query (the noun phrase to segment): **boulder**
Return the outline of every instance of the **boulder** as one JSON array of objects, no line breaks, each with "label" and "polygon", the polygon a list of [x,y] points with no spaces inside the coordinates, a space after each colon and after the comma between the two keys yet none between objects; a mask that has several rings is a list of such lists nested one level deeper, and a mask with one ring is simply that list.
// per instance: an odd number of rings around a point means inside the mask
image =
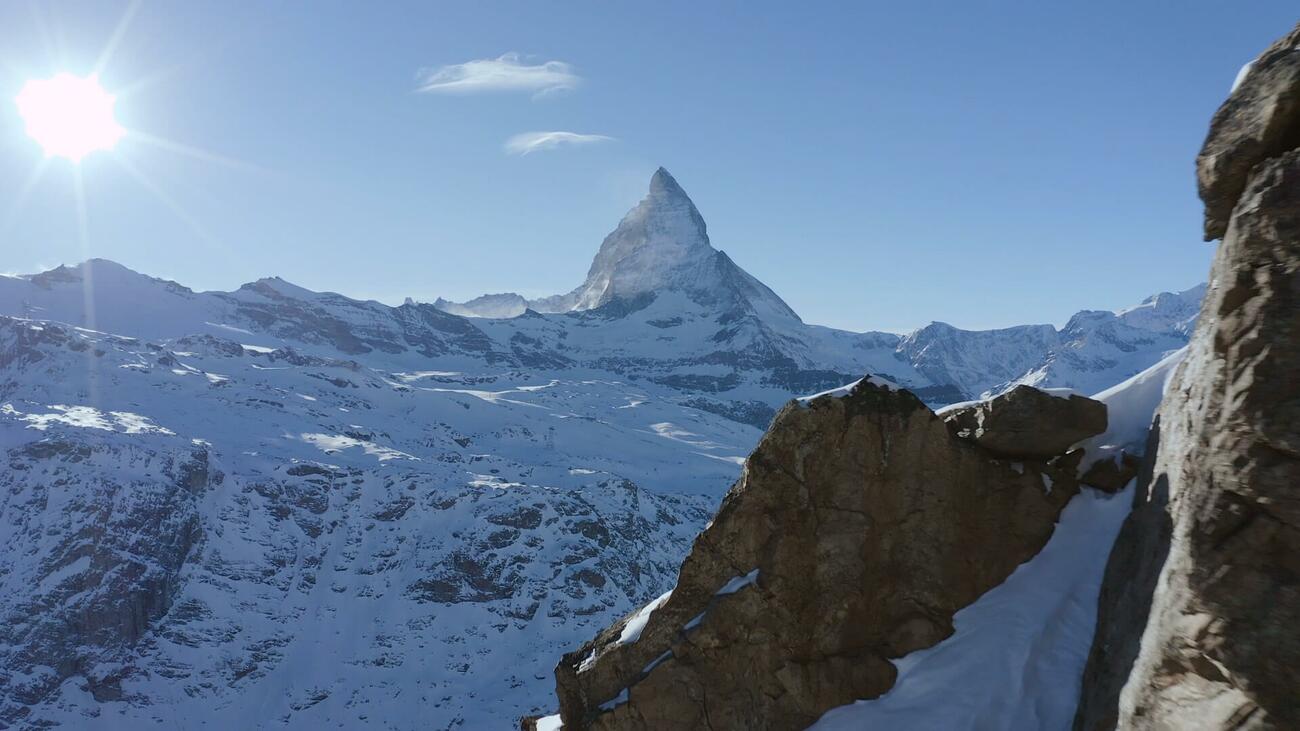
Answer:
[{"label": "boulder", "polygon": [[1300,51],[1300,25],[1259,58],[1238,89],[1216,115],[1199,162],[1208,233],[1224,235],[1213,264],[1204,307],[1186,357],[1174,375],[1159,410],[1159,431],[1135,496],[1134,508],[1111,554],[1102,588],[1097,632],[1085,674],[1075,729],[1300,729],[1300,433],[1300,158]]},{"label": "boulder", "polygon": [[708,528],[697,538],[672,591],[613,625],[562,659],[555,673],[564,729],[804,729],[830,708],[881,695],[893,685],[897,671],[890,661],[934,644],[953,634],[953,614],[1002,581],[1046,544],[1062,508],[1078,491],[1074,456],[1062,460],[1064,469],[1045,462],[1017,464],[953,436],[942,420],[911,393],[865,379],[845,397],[824,396],[807,403],[793,402],[780,411]]},{"label": "boulder", "polygon": [[1082,484],[1110,493],[1115,493],[1122,489],[1139,473],[1142,464],[1141,459],[1122,451],[1117,456],[1098,460],[1092,463],[1079,479]]},{"label": "boulder", "polygon": [[993,398],[946,412],[943,418],[956,436],[970,440],[996,455],[1013,458],[1044,459],[1064,454],[1073,445],[1084,439],[1105,432],[1107,425],[1107,411],[1104,403],[1078,395],[1057,396],[1027,385],[1020,385]]}]

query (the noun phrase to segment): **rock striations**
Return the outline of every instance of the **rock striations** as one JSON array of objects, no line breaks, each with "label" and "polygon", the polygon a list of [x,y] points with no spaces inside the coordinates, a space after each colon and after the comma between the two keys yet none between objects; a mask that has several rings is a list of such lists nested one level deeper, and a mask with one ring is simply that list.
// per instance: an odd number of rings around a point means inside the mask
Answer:
[{"label": "rock striations", "polygon": [[1100,603],[1099,621],[1076,723],[1077,729],[1300,729],[1300,461],[1300,186],[1300,31],[1298,27],[1258,57],[1215,118],[1197,164],[1209,238],[1224,237],[1213,264],[1210,289],[1186,359],[1173,378],[1161,407],[1155,453],[1135,497],[1135,507],[1113,550]]},{"label": "rock striations", "polygon": [[[890,660],[932,645],[953,634],[953,614],[1002,581],[1047,543],[1061,510],[1078,491],[1075,456],[1011,461],[959,436],[912,393],[869,377],[841,397],[832,394],[787,404],[758,446],[709,527],[697,538],[672,591],[613,625],[561,661],[555,672],[562,718],[565,729],[802,729],[833,707],[883,694],[893,685],[897,671]],[[1105,407],[1090,401],[1103,417],[1078,439],[1105,429]],[[1076,407],[1073,401],[1040,394],[1046,400]]]}]

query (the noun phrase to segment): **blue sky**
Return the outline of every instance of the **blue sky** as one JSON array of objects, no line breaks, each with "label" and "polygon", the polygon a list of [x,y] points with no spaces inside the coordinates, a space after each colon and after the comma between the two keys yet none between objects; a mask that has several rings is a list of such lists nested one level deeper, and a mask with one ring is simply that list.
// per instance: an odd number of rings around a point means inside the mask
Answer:
[{"label": "blue sky", "polygon": [[[672,170],[707,219],[713,243],[783,296],[806,321],[854,329],[906,330],[937,319],[972,328],[1062,321],[1079,308],[1120,308],[1156,291],[1185,288],[1205,279],[1212,246],[1202,243],[1192,159],[1237,70],[1297,20],[1293,0],[1054,3],[1050,2],[260,3],[142,2],[110,56],[100,81],[118,95],[117,118],[132,132],[110,153],[95,153],[79,165],[87,204],[84,242],[77,222],[74,165],[53,159],[21,202],[17,193],[42,157],[9,101],[29,78],[93,71],[129,3],[4,2],[0,8],[0,271],[29,272],[98,255],[200,289],[229,289],[262,276],[279,275],[304,286],[393,302],[515,291],[531,296],[567,291],[580,282],[602,238],[640,197],[657,165]],[[417,91],[500,67],[455,67],[512,53],[511,88]],[[511,137],[542,130],[613,138],[520,153],[506,148]]]}]

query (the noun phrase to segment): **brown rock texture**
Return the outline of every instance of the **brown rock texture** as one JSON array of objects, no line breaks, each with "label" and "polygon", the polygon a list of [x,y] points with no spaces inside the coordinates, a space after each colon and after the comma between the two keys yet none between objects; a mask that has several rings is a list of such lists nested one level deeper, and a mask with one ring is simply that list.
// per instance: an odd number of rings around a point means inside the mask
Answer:
[{"label": "brown rock texture", "polygon": [[1124,488],[1141,470],[1142,460],[1121,450],[1117,457],[1100,459],[1090,465],[1080,477],[1080,483],[1110,493],[1114,493]]},{"label": "brown rock texture", "polygon": [[883,694],[895,681],[895,669],[889,661],[938,642],[953,633],[952,616],[1037,553],[1052,534],[1060,510],[1078,491],[1073,459],[1064,468],[1044,460],[1011,462],[958,437],[911,393],[871,384],[867,378],[843,398],[825,396],[804,404],[792,402],[779,413],[709,527],[697,539],[680,572],[679,582],[637,628],[645,609],[617,623],[562,660],[557,669],[557,687],[565,729],[803,729],[833,707]]},{"label": "brown rock texture", "polygon": [[1176,373],[1159,411],[1158,433],[1135,498],[1135,507],[1112,552],[1100,601],[1099,627],[1085,676],[1077,729],[1300,729],[1300,436],[1300,148],[1300,49],[1300,26],[1262,55],[1239,88],[1217,114],[1198,162],[1209,234],[1224,234],[1211,271],[1211,286],[1187,357]]},{"label": "brown rock texture", "polygon": [[1209,134],[1197,159],[1199,193],[1205,205],[1205,237],[1207,241],[1225,237],[1234,210],[1242,198],[1253,167],[1259,162],[1300,146],[1300,34],[1300,25],[1277,41],[1255,60],[1237,88],[1214,116]]},{"label": "brown rock texture", "polygon": [[1027,385],[1019,385],[1006,392],[987,400],[946,412],[944,419],[957,436],[972,440],[990,452],[1007,457],[1047,458],[1064,453],[1071,446],[1085,439],[1106,432],[1108,418],[1105,404],[1079,395],[1055,396]]}]

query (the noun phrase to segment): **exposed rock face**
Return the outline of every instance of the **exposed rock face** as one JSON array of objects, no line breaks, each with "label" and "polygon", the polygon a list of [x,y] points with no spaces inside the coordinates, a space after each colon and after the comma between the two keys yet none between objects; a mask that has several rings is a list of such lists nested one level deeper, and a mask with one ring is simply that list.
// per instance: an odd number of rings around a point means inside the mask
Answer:
[{"label": "exposed rock face", "polygon": [[1263,54],[1216,116],[1198,163],[1208,236],[1225,235],[1212,268],[1211,287],[1186,360],[1175,375],[1161,407],[1158,448],[1137,493],[1135,509],[1113,550],[1100,605],[1099,622],[1076,724],[1078,729],[1300,729],[1300,524],[1300,226],[1300,144],[1300,26]]},{"label": "exposed rock face", "polygon": [[1209,135],[1197,159],[1199,193],[1205,205],[1205,240],[1221,239],[1227,234],[1231,216],[1242,199],[1254,166],[1259,162],[1300,146],[1300,49],[1300,26],[1276,42],[1249,66],[1237,87],[1213,118]]},{"label": "exposed rock face", "polygon": [[[153,623],[168,612],[181,584],[180,572],[203,535],[198,506],[205,492],[223,483],[223,474],[210,466],[208,452],[201,448],[154,454],[126,445],[48,438],[6,452],[1,537],[5,556],[0,561],[0,619],[0,664],[6,675],[0,682],[0,728],[22,722],[28,712],[27,704],[37,702],[74,675],[85,679],[84,688],[98,701],[120,700],[126,670],[121,661]],[[46,506],[52,503],[60,507],[57,519],[44,521]],[[118,471],[89,472],[88,468],[114,464]],[[22,560],[27,554],[40,556],[36,566]]]},{"label": "exposed rock face", "polygon": [[945,414],[945,421],[957,436],[971,440],[991,452],[1006,457],[1047,458],[1062,454],[1079,441],[1104,432],[1107,426],[1107,411],[1104,403],[1077,395],[1065,397],[1052,395],[1032,387],[1022,385],[986,401],[953,410]]},{"label": "exposed rock face", "polygon": [[824,396],[804,405],[794,401],[780,412],[711,524],[697,539],[673,591],[611,627],[562,660],[555,673],[565,729],[802,729],[830,708],[886,692],[897,674],[889,660],[934,644],[953,633],[952,614],[1000,582],[1046,543],[1062,508],[1078,490],[1072,459],[1066,468],[1043,461],[1015,465],[952,435],[943,421],[911,394],[864,380],[845,397]]}]

